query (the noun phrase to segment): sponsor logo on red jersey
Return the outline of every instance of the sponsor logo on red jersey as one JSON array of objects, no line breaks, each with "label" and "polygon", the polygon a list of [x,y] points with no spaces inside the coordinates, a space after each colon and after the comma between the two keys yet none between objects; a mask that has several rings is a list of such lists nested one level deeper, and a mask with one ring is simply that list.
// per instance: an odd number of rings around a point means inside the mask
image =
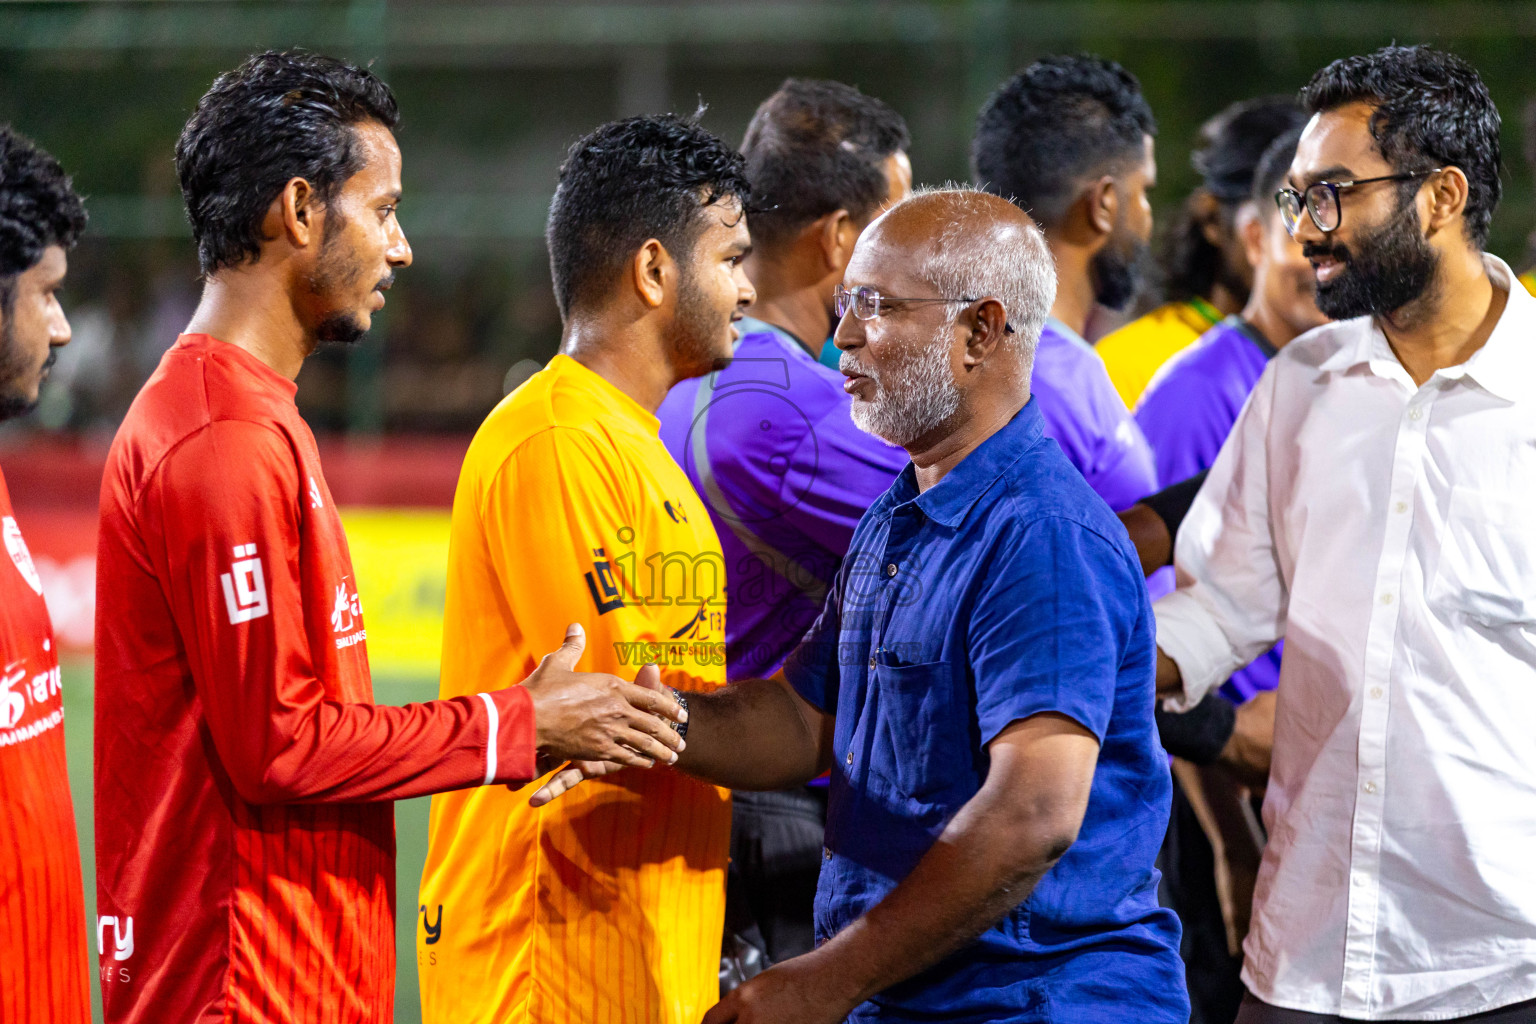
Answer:
[{"label": "sponsor logo on red jersey", "polygon": [[220,578],[231,624],[240,624],[264,617],[270,610],[263,569],[254,543],[234,546],[233,553],[236,560],[232,565],[230,572],[222,574]]}]

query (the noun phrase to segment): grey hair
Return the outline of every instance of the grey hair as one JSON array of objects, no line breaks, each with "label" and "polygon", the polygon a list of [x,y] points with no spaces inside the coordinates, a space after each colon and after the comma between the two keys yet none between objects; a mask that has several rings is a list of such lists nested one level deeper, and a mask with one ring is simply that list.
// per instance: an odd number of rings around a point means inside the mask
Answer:
[{"label": "grey hair", "polygon": [[[1053,257],[1040,229],[1025,217],[1001,231],[978,236],[975,226],[979,220],[990,220],[995,212],[996,197],[981,190],[951,183],[939,188],[925,187],[914,191],[905,203],[931,196],[945,196],[956,207],[955,216],[944,225],[918,272],[944,296],[994,297],[1003,305],[1007,321],[1014,331],[1006,340],[1023,359],[1026,376],[1031,368],[1039,338],[1056,296],[1057,276]],[[951,317],[958,316],[960,304],[948,306]]]}]

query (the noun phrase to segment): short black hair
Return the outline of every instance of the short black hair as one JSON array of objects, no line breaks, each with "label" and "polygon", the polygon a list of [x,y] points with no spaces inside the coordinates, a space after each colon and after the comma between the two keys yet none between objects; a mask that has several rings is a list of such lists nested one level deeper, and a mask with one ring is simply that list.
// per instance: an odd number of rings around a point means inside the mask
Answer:
[{"label": "short black hair", "polygon": [[361,168],[362,156],[356,144],[354,126],[371,120],[393,130],[399,122],[398,106],[389,87],[368,70],[337,59],[302,51],[269,51],[251,57],[234,70],[220,75],[200,100],[175,147],[177,169],[203,275],[258,259],[263,241],[261,225],[269,206],[292,178],[308,180],[322,202],[328,202],[337,188]]},{"label": "short black hair", "polygon": [[742,155],[698,124],[698,113],[687,118],[673,114],[635,117],[607,123],[575,142],[559,172],[559,182],[550,206],[546,232],[555,295],[562,317],[568,317],[573,305],[613,280],[646,240],[656,238],[680,261],[687,257],[705,225],[702,209],[735,196],[745,208],[752,194]]},{"label": "short black hair", "polygon": [[987,100],[979,115],[971,150],[972,172],[981,188],[1015,202],[1046,227],[1059,223],[1087,180],[1106,174],[1118,174],[1141,158],[1144,136],[1156,135],[1156,123],[1135,77],[1118,64],[1094,55],[1043,57],[1002,84]]},{"label": "short black hair", "polygon": [[754,244],[773,245],[796,235],[807,223],[842,208],[858,223],[867,223],[889,192],[883,164],[893,153],[910,148],[910,137],[903,118],[885,103],[841,82],[789,78],[760,105],[748,126],[741,146],[753,192],[751,228]]},{"label": "short black hair", "polygon": [[1252,198],[1265,215],[1277,211],[1275,195],[1285,184],[1304,126],[1299,125],[1279,135],[1263,153],[1254,172]]},{"label": "short black hair", "polygon": [[[1221,204],[1221,215],[1229,226],[1239,205],[1252,197],[1256,167],[1269,145],[1286,130],[1303,126],[1307,118],[1293,96],[1268,96],[1238,101],[1222,109],[1201,126],[1191,160],[1192,168],[1202,176],[1201,188]],[[1185,202],[1163,236],[1161,265],[1165,268],[1164,295],[1172,302],[1208,296],[1223,277],[1224,252],[1208,240],[1203,226],[1193,209],[1194,199]]]},{"label": "short black hair", "polygon": [[1251,199],[1255,172],[1261,158],[1274,140],[1283,133],[1306,124],[1306,117],[1293,96],[1267,96],[1237,102],[1226,107],[1202,126],[1197,145],[1191,156],[1192,167],[1201,175],[1204,188],[1224,204],[1238,204]]},{"label": "short black hair", "polygon": [[1502,190],[1499,174],[1501,118],[1484,82],[1469,63],[1450,53],[1424,45],[1384,47],[1372,53],[1339,59],[1318,71],[1300,93],[1300,101],[1307,114],[1326,112],[1359,100],[1372,105],[1369,129],[1382,156],[1399,173],[1425,171],[1444,166],[1456,166],[1466,174],[1469,184],[1464,216],[1468,238],[1480,248],[1484,245]]},{"label": "short black hair", "polygon": [[87,219],[82,200],[56,159],[10,126],[0,126],[0,280],[9,281],[38,263],[49,246],[73,247],[85,227]]}]

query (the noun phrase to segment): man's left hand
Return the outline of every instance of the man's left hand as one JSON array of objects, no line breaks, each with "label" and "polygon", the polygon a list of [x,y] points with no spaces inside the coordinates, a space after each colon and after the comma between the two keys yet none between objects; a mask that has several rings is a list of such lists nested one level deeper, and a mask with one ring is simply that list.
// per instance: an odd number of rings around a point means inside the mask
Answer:
[{"label": "man's left hand", "polygon": [[846,987],[827,967],[815,951],[786,961],[757,975],[729,993],[704,1016],[703,1024],[840,1024],[857,1004],[841,991]]}]

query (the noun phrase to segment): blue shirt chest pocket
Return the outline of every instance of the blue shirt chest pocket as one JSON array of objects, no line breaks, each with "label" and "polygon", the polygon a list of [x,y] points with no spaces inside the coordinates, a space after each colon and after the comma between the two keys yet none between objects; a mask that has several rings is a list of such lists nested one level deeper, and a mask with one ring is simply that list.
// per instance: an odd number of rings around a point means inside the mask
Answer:
[{"label": "blue shirt chest pocket", "polygon": [[974,713],[967,680],[947,661],[892,665],[879,660],[870,683],[875,698],[874,735],[871,745],[871,770],[893,784],[901,796],[926,804],[951,803],[947,797],[967,782],[964,799],[974,787],[975,768]]}]

